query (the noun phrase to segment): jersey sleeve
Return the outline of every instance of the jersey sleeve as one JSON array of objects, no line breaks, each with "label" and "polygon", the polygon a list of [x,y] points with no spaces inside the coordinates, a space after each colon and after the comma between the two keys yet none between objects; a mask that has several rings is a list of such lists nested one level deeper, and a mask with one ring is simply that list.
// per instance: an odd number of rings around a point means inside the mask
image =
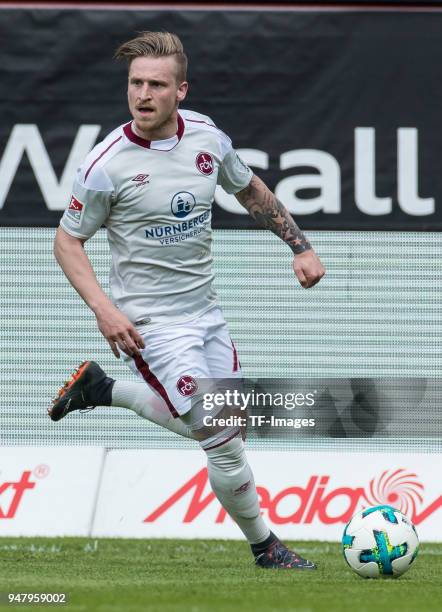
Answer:
[{"label": "jersey sleeve", "polygon": [[217,182],[227,193],[234,194],[242,190],[249,184],[253,174],[252,170],[243,161],[233,147],[230,138],[221,132],[221,147],[222,161],[220,165]]},{"label": "jersey sleeve", "polygon": [[60,221],[60,225],[66,232],[74,237],[88,239],[100,228],[109,216],[111,204],[114,192],[113,184],[102,167],[94,168],[90,175],[82,166],[78,172],[74,183],[73,190],[69,203]]}]

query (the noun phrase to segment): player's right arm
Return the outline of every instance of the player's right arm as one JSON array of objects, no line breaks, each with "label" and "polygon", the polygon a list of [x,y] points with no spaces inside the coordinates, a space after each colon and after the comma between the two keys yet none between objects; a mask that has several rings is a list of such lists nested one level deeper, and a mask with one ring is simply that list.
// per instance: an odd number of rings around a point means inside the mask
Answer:
[{"label": "player's right arm", "polygon": [[112,134],[93,149],[77,173],[70,202],[64,213],[55,237],[54,254],[56,259],[69,281],[95,315],[99,329],[109,344],[114,355],[119,358],[119,350],[131,355],[139,354],[139,349],[144,347],[143,339],[127,317],[111,301],[99,284],[90,261],[84,249],[84,243],[108,220],[115,192],[114,186],[105,169],[99,161],[109,148],[109,139],[113,145],[117,142]]},{"label": "player's right arm", "polygon": [[107,340],[114,355],[119,358],[119,349],[131,355],[138,354],[140,348],[144,348],[143,340],[126,316],[116,308],[99,284],[90,261],[84,249],[85,238],[76,237],[71,235],[61,227],[58,227],[54,243],[54,256],[71,284],[94,313],[97,321],[97,325],[100,331]]}]

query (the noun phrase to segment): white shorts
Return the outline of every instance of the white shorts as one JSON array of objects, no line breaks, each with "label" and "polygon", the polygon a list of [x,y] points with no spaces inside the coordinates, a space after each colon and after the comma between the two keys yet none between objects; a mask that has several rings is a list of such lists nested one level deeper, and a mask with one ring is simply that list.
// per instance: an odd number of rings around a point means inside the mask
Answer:
[{"label": "white shorts", "polygon": [[197,318],[183,323],[172,324],[166,328],[143,332],[142,335],[145,345],[140,357],[133,358],[123,354],[124,359],[134,373],[145,381],[156,394],[162,398],[170,412],[175,418],[185,414],[190,410],[192,396],[195,392],[196,378],[242,378],[241,370],[236,348],[229,334],[227,326],[220,308],[216,306]]}]

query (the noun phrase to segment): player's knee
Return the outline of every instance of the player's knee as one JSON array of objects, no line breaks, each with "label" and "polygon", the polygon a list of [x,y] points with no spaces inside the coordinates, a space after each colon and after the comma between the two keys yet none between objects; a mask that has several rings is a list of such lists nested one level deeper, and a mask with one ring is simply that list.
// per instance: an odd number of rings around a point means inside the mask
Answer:
[{"label": "player's knee", "polygon": [[222,469],[227,472],[233,472],[244,467],[247,463],[247,461],[244,450],[244,444],[240,436],[239,435],[212,448],[206,448],[206,453],[212,465]]},{"label": "player's knee", "polygon": [[242,433],[243,428],[238,420],[232,412],[231,408],[227,406],[216,407],[209,411],[204,408],[203,399],[197,396],[192,400],[192,407],[190,411],[181,417],[186,424],[192,431],[193,438],[199,442],[204,451],[221,446]]}]

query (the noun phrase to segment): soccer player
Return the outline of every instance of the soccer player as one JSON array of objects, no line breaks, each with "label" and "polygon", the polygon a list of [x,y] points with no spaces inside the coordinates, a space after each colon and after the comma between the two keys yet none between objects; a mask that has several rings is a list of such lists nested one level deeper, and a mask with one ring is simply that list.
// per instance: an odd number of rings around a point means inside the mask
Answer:
[{"label": "soccer player", "polygon": [[[217,498],[248,539],[257,565],[266,568],[313,569],[315,565],[284,546],[262,519],[255,485],[238,428],[202,427],[190,417],[192,400],[198,397],[198,379],[241,378],[240,364],[212,286],[211,253],[211,208],[217,183],[234,195],[260,225],[278,235],[294,253],[294,272],[304,289],[317,284],[325,271],[317,255],[282,203],[237,155],[229,138],[215,126],[209,117],[177,107],[185,99],[188,87],[186,79],[187,59],[178,36],[164,32],[145,32],[118,47],[115,58],[128,60],[128,102],[132,120],[117,128],[92,150],[77,173],[71,198],[56,234],[53,253],[69,281],[96,316],[97,325],[117,359],[120,354],[141,382],[113,380],[93,361],[84,362],[60,391],[48,413],[56,422],[72,411],[98,405],[127,407],[145,418],[198,441],[207,456],[210,483]],[[110,278],[112,302],[100,287],[83,245],[104,223],[113,260]]]}]

